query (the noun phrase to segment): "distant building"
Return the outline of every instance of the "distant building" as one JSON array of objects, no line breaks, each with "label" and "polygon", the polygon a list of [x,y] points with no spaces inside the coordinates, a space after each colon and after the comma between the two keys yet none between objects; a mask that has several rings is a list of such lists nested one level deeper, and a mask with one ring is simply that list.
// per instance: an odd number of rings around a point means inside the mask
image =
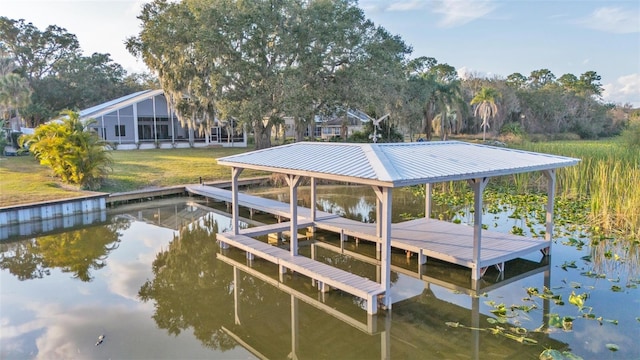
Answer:
[{"label": "distant building", "polygon": [[116,145],[118,149],[188,147],[202,147],[212,145],[218,145],[226,147],[247,147],[247,139],[245,131],[234,126],[229,135],[229,127],[216,120],[213,126],[209,129],[205,129],[204,134],[200,134],[181,125],[173,110],[167,103],[163,90],[147,90],[138,92],[79,111],[81,119],[95,119],[96,121],[90,128],[97,132],[100,137],[106,141]]},{"label": "distant building", "polygon": [[[347,137],[358,131],[363,131],[365,124],[371,120],[369,116],[360,110],[348,110],[342,115],[316,116],[314,123],[305,130],[304,136],[308,137],[312,136],[323,140],[328,140],[342,136],[340,132],[344,129]],[[291,117],[284,117],[284,126],[278,131],[277,136],[291,138],[295,137],[294,119]],[[274,135],[277,133],[274,130]]]}]

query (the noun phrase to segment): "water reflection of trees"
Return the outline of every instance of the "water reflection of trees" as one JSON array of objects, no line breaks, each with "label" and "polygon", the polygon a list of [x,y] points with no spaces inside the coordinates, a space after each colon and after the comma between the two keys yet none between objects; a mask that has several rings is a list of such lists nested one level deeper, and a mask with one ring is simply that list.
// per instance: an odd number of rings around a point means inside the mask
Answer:
[{"label": "water reflection of trees", "polygon": [[226,265],[216,261],[217,246],[216,239],[217,226],[211,216],[206,216],[202,221],[182,227],[166,249],[157,254],[152,266],[154,278],[145,282],[140,289],[138,295],[145,302],[155,300],[155,311],[153,318],[159,328],[166,329],[171,335],[177,335],[192,326],[195,337],[205,346],[216,349],[228,350],[234,347],[235,343],[221,328],[223,320],[232,317],[232,310],[229,305],[233,301],[232,278],[231,269]]},{"label": "water reflection of trees", "polygon": [[129,227],[130,221],[123,218],[115,217],[111,223],[104,225],[94,226],[65,231],[57,234],[41,236],[36,238],[4,244],[0,245],[0,269],[5,269],[22,281],[31,279],[42,278],[50,273],[50,268],[57,268],[66,273],[72,273],[74,278],[87,282],[93,279],[90,271],[102,269],[106,264],[106,260],[110,252],[114,250],[119,246],[121,231]]}]

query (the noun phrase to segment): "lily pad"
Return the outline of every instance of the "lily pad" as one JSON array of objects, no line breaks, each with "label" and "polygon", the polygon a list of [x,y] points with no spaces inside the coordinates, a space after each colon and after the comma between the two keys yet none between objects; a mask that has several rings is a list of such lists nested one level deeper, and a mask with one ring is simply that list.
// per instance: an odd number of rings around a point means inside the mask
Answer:
[{"label": "lily pad", "polygon": [[607,349],[611,351],[615,351],[614,352],[619,350],[619,347],[615,344],[609,343],[607,344],[606,345]]}]

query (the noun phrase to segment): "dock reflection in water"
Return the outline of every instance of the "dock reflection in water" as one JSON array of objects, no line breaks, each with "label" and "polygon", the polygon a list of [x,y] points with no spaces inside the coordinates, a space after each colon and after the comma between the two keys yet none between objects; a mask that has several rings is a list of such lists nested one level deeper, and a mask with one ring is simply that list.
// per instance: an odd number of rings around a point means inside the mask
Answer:
[{"label": "dock reflection in water", "polygon": [[[111,210],[103,223],[1,242],[1,259],[3,332],[0,338],[2,358],[245,358],[251,356],[274,359],[290,358],[311,359],[334,358],[536,358],[544,348],[566,349],[568,345],[543,332],[532,334],[539,344],[528,345],[484,331],[451,328],[447,323],[453,322],[486,329],[492,316],[482,304],[484,292],[501,291],[501,287],[534,283],[541,287],[549,282],[549,264],[537,264],[535,268],[510,266],[514,273],[494,283],[469,284],[468,272],[443,263],[431,262],[419,273],[415,264],[409,263],[401,252],[394,254],[393,290],[402,301],[394,303],[391,311],[369,316],[358,299],[338,291],[322,294],[303,276],[288,274],[280,283],[277,267],[259,259],[248,261],[242,252],[233,249],[221,251],[216,242],[216,233],[229,226],[229,218],[222,210],[205,207],[201,204],[173,200]],[[348,243],[343,253],[333,248],[332,239],[319,239],[303,243],[301,254],[375,278],[379,267],[366,244]],[[549,309],[547,304],[533,314],[535,323],[542,324]],[[104,333],[107,337],[99,347],[95,347],[95,338]],[[262,219],[246,220],[243,226]]]}]

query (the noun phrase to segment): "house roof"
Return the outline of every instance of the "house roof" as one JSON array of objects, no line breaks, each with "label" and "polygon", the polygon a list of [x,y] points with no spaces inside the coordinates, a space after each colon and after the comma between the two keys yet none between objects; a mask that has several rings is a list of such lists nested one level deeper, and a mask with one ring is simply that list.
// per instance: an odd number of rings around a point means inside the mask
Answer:
[{"label": "house roof", "polygon": [[456,141],[436,141],[434,142],[388,143],[376,144],[301,142],[219,158],[218,163],[222,165],[321,178],[365,184],[393,187],[407,186],[428,183],[498,176],[527,172],[553,169],[577,164],[581,160],[573,158]]},{"label": "house roof", "polygon": [[81,119],[92,118],[96,118],[101,116],[118,110],[158,95],[163,94],[162,88],[157,90],[145,90],[130,94],[104,103],[82,110],[79,113]]}]

